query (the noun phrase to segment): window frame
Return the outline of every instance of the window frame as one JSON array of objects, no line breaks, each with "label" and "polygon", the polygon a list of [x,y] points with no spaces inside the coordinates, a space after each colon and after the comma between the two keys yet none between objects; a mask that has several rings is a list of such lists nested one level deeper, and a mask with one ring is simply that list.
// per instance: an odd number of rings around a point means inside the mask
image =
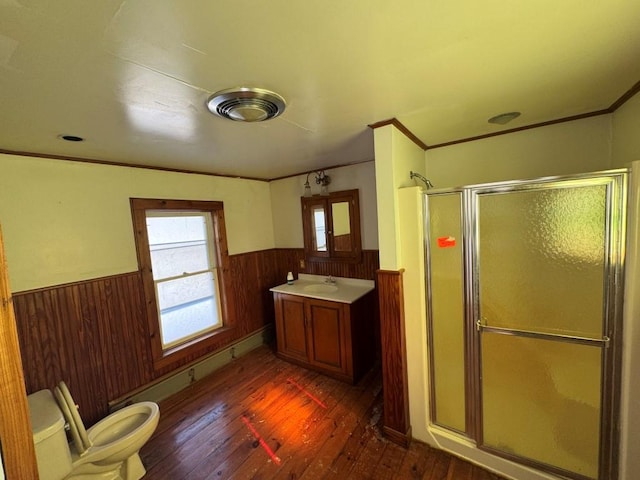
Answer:
[{"label": "window frame", "polygon": [[[190,357],[196,357],[206,353],[207,349],[231,337],[235,328],[235,317],[232,310],[230,269],[224,217],[223,202],[213,201],[175,200],[138,198],[130,198],[138,264],[144,292],[151,350],[154,370],[160,370],[177,361]],[[158,306],[153,276],[145,213],[149,210],[157,210],[209,213],[211,217],[214,247],[212,248],[218,271],[219,297],[222,326],[177,345],[164,349],[162,344]]]},{"label": "window frame", "polygon": [[[157,278],[157,271],[152,274],[157,301],[161,297],[159,293],[162,285],[166,285],[207,273],[211,275],[212,286],[215,291],[215,299],[216,323],[211,326],[194,331],[168,343],[164,337],[165,328],[161,306],[157,305],[159,313],[161,340],[164,352],[188,342],[193,339],[197,339],[224,326],[220,297],[220,285],[216,251],[217,247],[213,232],[213,220],[210,212],[204,212],[192,210],[171,210],[167,209],[157,210],[146,209],[145,213],[147,224],[147,236],[149,232],[149,220],[156,218],[200,218],[204,223],[207,260],[207,268],[168,276],[161,278]],[[149,248],[153,263],[153,248]]]}]

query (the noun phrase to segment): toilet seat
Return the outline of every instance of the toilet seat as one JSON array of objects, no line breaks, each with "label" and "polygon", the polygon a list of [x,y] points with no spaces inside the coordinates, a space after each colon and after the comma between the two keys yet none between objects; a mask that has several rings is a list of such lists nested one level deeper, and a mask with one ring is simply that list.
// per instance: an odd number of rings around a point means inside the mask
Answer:
[{"label": "toilet seat", "polygon": [[[77,425],[68,403],[59,386],[55,386],[54,389],[54,395],[66,421],[69,426],[70,432],[78,454],[82,456],[86,454],[88,450],[84,443]],[[73,403],[73,408],[75,412],[78,416],[77,407]],[[60,382],[61,386],[65,382]],[[85,434],[86,436],[86,429]]]},{"label": "toilet seat", "polygon": [[67,385],[64,381],[60,381],[59,387],[69,409],[72,418],[78,431],[80,439],[83,443],[84,451],[88,450],[92,445],[92,443],[79,413],[78,408],[71,395]]}]

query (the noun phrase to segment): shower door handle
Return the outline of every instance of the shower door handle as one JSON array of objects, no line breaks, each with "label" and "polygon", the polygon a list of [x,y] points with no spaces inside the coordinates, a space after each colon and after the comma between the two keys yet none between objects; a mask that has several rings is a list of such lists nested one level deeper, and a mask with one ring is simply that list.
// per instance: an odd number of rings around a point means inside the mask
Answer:
[{"label": "shower door handle", "polygon": [[482,323],[487,321],[484,318],[476,322],[476,328],[478,332],[483,332],[514,336],[552,340],[585,345],[608,347],[611,339],[607,336],[600,338],[583,337],[579,336],[540,332],[533,331],[491,326]]}]

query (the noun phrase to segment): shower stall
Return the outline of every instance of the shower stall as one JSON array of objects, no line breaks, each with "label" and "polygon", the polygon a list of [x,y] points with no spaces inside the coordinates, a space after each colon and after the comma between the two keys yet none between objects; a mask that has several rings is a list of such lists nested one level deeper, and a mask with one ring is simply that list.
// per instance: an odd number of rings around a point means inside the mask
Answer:
[{"label": "shower stall", "polygon": [[626,169],[577,176],[546,178],[530,181],[505,182],[443,190],[429,190],[424,194],[430,423],[476,445],[481,450],[542,471],[577,479],[607,479],[616,477],[621,358],[623,278],[627,183]]}]

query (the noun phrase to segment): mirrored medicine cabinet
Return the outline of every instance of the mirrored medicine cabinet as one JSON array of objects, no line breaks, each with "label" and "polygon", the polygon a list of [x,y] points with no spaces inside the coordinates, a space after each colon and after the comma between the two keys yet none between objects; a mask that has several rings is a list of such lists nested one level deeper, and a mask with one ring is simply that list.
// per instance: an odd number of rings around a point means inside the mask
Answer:
[{"label": "mirrored medicine cabinet", "polygon": [[359,193],[358,189],[344,191],[333,192],[326,196],[301,197],[302,215],[305,256],[308,261],[335,261],[356,262],[360,261],[362,252],[361,241],[359,203]]}]

